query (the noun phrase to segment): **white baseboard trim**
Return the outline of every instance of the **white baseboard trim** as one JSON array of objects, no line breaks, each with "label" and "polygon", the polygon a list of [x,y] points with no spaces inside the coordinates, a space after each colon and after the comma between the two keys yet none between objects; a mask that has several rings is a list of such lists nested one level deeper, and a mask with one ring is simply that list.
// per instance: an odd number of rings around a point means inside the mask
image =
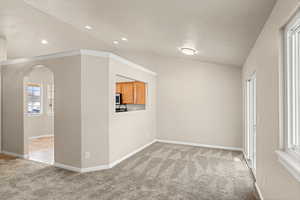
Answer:
[{"label": "white baseboard trim", "polygon": [[[218,146],[212,145],[208,145],[193,143],[175,141],[155,139],[153,141],[147,144],[146,144],[130,153],[117,160],[112,162],[107,165],[102,165],[93,167],[85,168],[80,168],[67,165],[56,162],[55,161],[54,166],[60,168],[80,173],[90,172],[102,170],[109,169],[114,167],[123,161],[127,159],[146,148],[156,142],[158,142],[176,144],[186,145],[204,147],[208,148],[221,149],[237,151],[243,151],[242,148],[230,147]],[[10,155],[23,158],[28,158],[28,155],[20,155],[8,152],[3,151],[4,154]]]},{"label": "white baseboard trim", "polygon": [[79,173],[83,173],[97,171],[101,170],[108,169],[108,166],[107,165],[103,165],[94,167],[86,168],[81,168],[75,167],[68,165],[63,164],[55,162],[54,165],[56,167],[71,171]]},{"label": "white baseboard trim", "polygon": [[242,148],[234,147],[230,147],[214,145],[210,145],[195,143],[185,142],[177,141],[167,140],[157,139],[156,141],[158,142],[174,144],[186,145],[193,146],[202,147],[218,149],[228,150],[237,151],[243,151],[243,149]]},{"label": "white baseboard trim", "polygon": [[246,153],[243,149],[243,155],[245,160],[247,161],[247,158]]},{"label": "white baseboard trim", "polygon": [[119,159],[113,162],[108,165],[102,165],[93,167],[85,168],[80,168],[67,165],[55,162],[54,165],[56,167],[80,173],[83,173],[97,171],[113,168],[114,167],[123,161],[134,155],[139,152],[156,142],[156,140],[153,140],[153,141],[141,147]]},{"label": "white baseboard trim", "polygon": [[47,137],[54,137],[54,135],[53,135],[47,134],[49,135],[43,135],[37,136],[29,137],[29,139],[35,139]]},{"label": "white baseboard trim", "polygon": [[264,199],[262,195],[261,190],[260,190],[258,185],[255,181],[255,188],[259,196],[260,200],[264,200]]},{"label": "white baseboard trim", "polygon": [[81,168],[71,166],[55,162],[54,165],[56,167],[64,169],[75,172],[81,173]]},{"label": "white baseboard trim", "polygon": [[255,183],[257,179],[256,178],[256,174],[254,170],[251,166],[247,157],[245,151],[243,151],[243,155],[246,163],[246,165],[250,171],[251,174],[254,180]]},{"label": "white baseboard trim", "polygon": [[11,152],[9,152],[4,150],[2,151],[1,152],[1,153],[7,155],[16,157],[26,159],[29,157],[28,154],[25,154],[21,155],[23,154],[19,154]]},{"label": "white baseboard trim", "polygon": [[151,145],[156,142],[158,141],[154,139],[153,141],[145,145],[144,145],[141,147],[128,154],[117,160],[109,164],[109,168],[112,168],[120,163],[125,160],[139,152]]},{"label": "white baseboard trim", "polygon": [[107,165],[100,165],[100,166],[85,168],[81,168],[81,171],[79,172],[84,173],[90,172],[103,170],[111,168]]},{"label": "white baseboard trim", "polygon": [[243,151],[243,156],[245,160],[247,166],[251,171],[251,167],[248,159],[244,150]]}]

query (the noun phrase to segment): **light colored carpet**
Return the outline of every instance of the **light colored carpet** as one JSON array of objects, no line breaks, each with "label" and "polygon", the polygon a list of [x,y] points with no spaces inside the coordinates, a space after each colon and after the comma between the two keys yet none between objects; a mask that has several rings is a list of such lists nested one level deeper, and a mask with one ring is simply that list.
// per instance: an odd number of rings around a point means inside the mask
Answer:
[{"label": "light colored carpet", "polygon": [[241,153],[237,152],[171,144],[155,143],[146,149],[123,162],[113,169],[83,174],[75,173],[49,166],[39,163],[20,159],[10,160],[0,160],[0,198],[7,200],[122,200],[254,200],[253,191],[253,181]]}]

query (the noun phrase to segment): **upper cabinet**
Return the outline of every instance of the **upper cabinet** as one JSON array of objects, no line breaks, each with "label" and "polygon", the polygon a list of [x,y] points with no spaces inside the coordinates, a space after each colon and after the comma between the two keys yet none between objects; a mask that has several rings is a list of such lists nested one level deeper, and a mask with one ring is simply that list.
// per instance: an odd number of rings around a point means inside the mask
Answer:
[{"label": "upper cabinet", "polygon": [[124,82],[116,83],[116,93],[118,93],[122,94],[122,104],[137,104],[144,105],[146,102],[146,86],[144,82],[135,81],[133,82]]},{"label": "upper cabinet", "polygon": [[121,94],[122,92],[122,88],[120,83],[117,83],[116,86],[116,93]]},{"label": "upper cabinet", "polygon": [[137,82],[133,82],[134,92],[134,104],[145,104],[146,98],[146,92],[145,83],[143,82],[139,82],[135,81]]},{"label": "upper cabinet", "polygon": [[121,88],[122,100],[122,104],[134,104],[134,91],[133,82],[126,82],[128,83],[124,82],[126,83],[121,83]]}]

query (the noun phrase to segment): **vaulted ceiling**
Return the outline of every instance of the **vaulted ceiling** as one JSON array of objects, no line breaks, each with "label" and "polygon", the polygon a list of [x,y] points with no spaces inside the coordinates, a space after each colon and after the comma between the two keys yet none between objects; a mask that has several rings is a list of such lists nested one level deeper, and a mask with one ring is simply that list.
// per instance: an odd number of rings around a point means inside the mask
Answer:
[{"label": "vaulted ceiling", "polygon": [[[0,0],[0,34],[6,37],[8,41],[8,54],[9,58],[32,56],[79,48],[86,48],[100,50],[131,52],[141,52],[171,57],[186,57],[179,52],[178,48],[182,46],[196,48],[199,52],[196,56],[187,58],[236,66],[241,66],[258,36],[274,5],[276,0],[187,0],[74,0],[70,1],[54,0]],[[117,45],[113,44],[113,40],[120,40],[121,36],[128,38],[128,42],[121,42]],[[39,42],[43,39],[47,39],[50,43],[44,46]],[[85,29],[86,24],[92,26],[92,30]]]}]

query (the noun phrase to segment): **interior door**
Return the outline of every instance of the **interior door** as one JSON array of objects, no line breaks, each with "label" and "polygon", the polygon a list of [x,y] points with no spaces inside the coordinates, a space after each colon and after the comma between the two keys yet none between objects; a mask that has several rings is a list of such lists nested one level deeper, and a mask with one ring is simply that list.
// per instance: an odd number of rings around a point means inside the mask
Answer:
[{"label": "interior door", "polygon": [[255,73],[247,82],[247,142],[247,158],[251,168],[252,168],[255,173],[256,165],[256,78]]}]

